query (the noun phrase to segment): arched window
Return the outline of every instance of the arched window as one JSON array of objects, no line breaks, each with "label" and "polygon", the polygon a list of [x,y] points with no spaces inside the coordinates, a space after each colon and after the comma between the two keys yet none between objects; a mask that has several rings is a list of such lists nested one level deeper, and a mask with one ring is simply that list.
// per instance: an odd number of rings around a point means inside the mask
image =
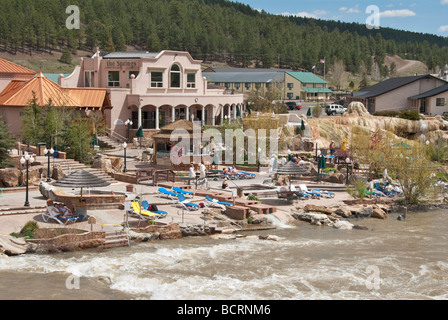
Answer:
[{"label": "arched window", "polygon": [[175,64],[171,67],[170,76],[170,87],[173,88],[181,88],[181,70],[179,65]]}]

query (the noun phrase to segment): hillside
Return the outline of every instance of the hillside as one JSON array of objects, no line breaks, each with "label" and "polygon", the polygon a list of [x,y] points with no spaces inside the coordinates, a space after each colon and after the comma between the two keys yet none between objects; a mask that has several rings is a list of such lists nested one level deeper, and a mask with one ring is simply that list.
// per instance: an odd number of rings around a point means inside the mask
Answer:
[{"label": "hillside", "polygon": [[[436,36],[389,29],[369,31],[359,25],[309,19],[296,19],[260,12],[248,6],[225,0],[132,0],[77,0],[81,15],[81,29],[68,30],[65,26],[65,8],[70,4],[68,0],[24,0],[18,1],[0,0],[0,55],[23,64],[31,63],[28,67],[35,69],[45,69],[49,72],[66,72],[74,67],[57,63],[62,50],[69,50],[74,57],[92,53],[97,45],[103,51],[123,51],[130,47],[140,50],[157,52],[164,49],[188,51],[196,59],[209,63],[213,62],[243,67],[253,66],[267,68],[275,67],[310,70],[317,64],[317,72],[323,75],[323,66],[318,61],[326,57],[328,71],[337,60],[342,61],[347,72],[357,75],[362,65],[371,74],[373,66],[378,65],[382,76],[389,77],[390,68],[388,56],[396,56],[425,63],[430,71],[448,63],[448,39]],[[417,63],[401,66],[404,72],[413,68]]]}]

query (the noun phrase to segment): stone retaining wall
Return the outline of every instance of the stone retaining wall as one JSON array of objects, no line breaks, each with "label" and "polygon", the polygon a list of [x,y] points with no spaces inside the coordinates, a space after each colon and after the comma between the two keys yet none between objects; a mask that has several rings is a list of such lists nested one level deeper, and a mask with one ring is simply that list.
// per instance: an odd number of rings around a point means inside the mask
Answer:
[{"label": "stone retaining wall", "polygon": [[79,250],[99,247],[105,244],[105,232],[101,231],[95,231],[81,234],[66,234],[52,238],[48,239],[27,239],[26,241],[37,245],[37,251],[47,251],[51,252],[56,251],[74,251]]}]

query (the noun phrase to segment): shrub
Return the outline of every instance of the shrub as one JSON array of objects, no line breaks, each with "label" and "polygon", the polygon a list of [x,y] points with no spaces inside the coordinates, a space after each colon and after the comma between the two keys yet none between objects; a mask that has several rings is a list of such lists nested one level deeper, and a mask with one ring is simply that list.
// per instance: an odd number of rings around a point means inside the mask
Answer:
[{"label": "shrub", "polygon": [[379,111],[374,113],[375,116],[394,117],[400,116],[399,115],[400,113],[396,111],[392,110],[385,110],[383,111]]},{"label": "shrub", "polygon": [[411,120],[420,120],[421,118],[418,112],[416,111],[406,110],[404,110],[400,112],[399,117],[404,119]]},{"label": "shrub", "polygon": [[358,199],[358,198],[362,199],[366,197],[366,192],[365,194],[366,187],[366,183],[364,179],[360,178],[356,179],[352,179],[351,184],[346,186],[347,192],[353,197]]}]

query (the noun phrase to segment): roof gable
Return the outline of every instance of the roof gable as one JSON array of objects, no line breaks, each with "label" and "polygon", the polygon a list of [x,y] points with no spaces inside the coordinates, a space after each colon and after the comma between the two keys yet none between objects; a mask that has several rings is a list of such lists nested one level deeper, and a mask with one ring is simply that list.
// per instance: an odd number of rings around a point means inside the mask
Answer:
[{"label": "roof gable", "polygon": [[0,73],[7,74],[14,74],[27,75],[32,76],[36,74],[36,72],[27,68],[21,66],[9,61],[2,58],[0,58]]},{"label": "roof gable", "polygon": [[441,86],[423,93],[409,98],[410,99],[416,100],[417,99],[422,99],[434,96],[448,91],[448,83],[446,84]]},{"label": "roof gable", "polygon": [[362,98],[371,98],[376,97],[410,84],[423,79],[428,79],[432,78],[437,79],[443,81],[443,80],[435,77],[431,75],[422,75],[418,76],[413,76],[393,78],[388,79],[377,84],[363,89],[352,96]]},{"label": "roof gable", "polygon": [[328,82],[321,78],[317,76],[313,73],[309,72],[287,72],[287,74],[301,82],[304,83],[309,84],[307,83],[320,84],[327,84]]}]

